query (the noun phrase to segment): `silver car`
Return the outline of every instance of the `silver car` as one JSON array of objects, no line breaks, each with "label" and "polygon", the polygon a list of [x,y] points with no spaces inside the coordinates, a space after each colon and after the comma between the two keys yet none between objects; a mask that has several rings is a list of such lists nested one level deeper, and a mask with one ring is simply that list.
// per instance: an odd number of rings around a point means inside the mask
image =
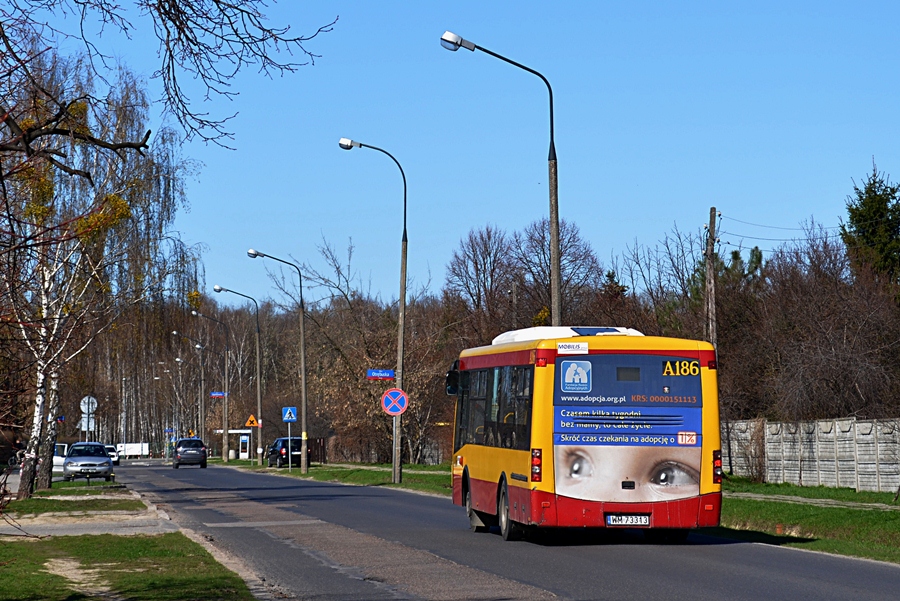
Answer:
[{"label": "silver car", "polygon": [[87,442],[73,444],[69,449],[63,464],[63,475],[65,481],[70,481],[76,478],[103,478],[108,482],[114,477],[112,460],[103,444]]}]

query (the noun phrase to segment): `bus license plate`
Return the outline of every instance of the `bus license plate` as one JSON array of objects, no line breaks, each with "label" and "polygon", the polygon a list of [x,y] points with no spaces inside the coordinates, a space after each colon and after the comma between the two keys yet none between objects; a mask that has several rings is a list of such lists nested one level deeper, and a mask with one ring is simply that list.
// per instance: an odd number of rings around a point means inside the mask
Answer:
[{"label": "bus license plate", "polygon": [[607,515],[606,520],[607,526],[649,526],[649,515]]}]

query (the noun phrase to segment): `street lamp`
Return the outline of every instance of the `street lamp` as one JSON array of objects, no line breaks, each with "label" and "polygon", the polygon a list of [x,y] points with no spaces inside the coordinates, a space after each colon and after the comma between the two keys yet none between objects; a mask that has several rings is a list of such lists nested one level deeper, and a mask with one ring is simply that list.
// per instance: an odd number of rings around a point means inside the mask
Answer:
[{"label": "street lamp", "polygon": [[549,93],[550,121],[550,141],[548,162],[549,166],[550,224],[551,246],[550,252],[551,266],[551,325],[556,326],[561,325],[561,275],[560,242],[558,201],[558,184],[557,161],[554,138],[553,98],[552,89],[548,80],[540,73],[530,68],[471,42],[447,30],[441,37],[441,45],[445,48],[454,52],[460,48],[464,48],[470,51],[479,50],[537,76],[546,84]]},{"label": "street lamp", "polygon": [[297,271],[299,279],[300,325],[300,361],[301,383],[301,474],[308,474],[307,412],[307,393],[305,347],[305,309],[303,299],[303,281],[301,269],[295,264],[250,248],[247,253],[250,258],[268,258],[292,267]]},{"label": "street lamp", "polygon": [[255,339],[256,345],[256,382],[258,437],[258,444],[257,448],[258,460],[258,465],[262,467],[263,461],[262,429],[263,425],[261,403],[261,383],[260,374],[261,370],[260,363],[260,338],[259,309],[258,302],[253,297],[222,287],[218,285],[214,285],[213,289],[216,293],[223,292],[228,292],[248,299],[254,302],[256,313],[256,335]]},{"label": "street lamp", "polygon": [[189,341],[194,343],[194,347],[198,352],[200,364],[200,372],[198,396],[198,424],[197,422],[199,436],[203,439],[207,439],[205,432],[205,418],[206,416],[204,391],[205,387],[204,376],[204,367],[203,352],[205,348],[200,342],[192,338],[177,331],[172,331],[173,336],[179,336]]},{"label": "street lamp", "polygon": [[[406,291],[407,279],[407,184],[404,171],[395,157],[383,149],[346,138],[341,138],[338,143],[343,150],[350,150],[354,147],[361,148],[369,148],[380,152],[390,157],[399,168],[403,181],[403,229],[401,245],[401,256],[398,339],[396,387],[403,391],[403,369]],[[394,415],[393,420],[393,460],[392,483],[402,483],[402,473],[400,437],[400,415]]]},{"label": "street lamp", "polygon": [[228,455],[229,451],[228,436],[228,408],[229,392],[228,369],[229,347],[230,331],[227,324],[215,318],[206,315],[192,309],[192,315],[208,319],[220,325],[225,329],[226,337],[225,344],[224,379],[223,418],[223,454],[222,459],[224,463],[229,461]]}]

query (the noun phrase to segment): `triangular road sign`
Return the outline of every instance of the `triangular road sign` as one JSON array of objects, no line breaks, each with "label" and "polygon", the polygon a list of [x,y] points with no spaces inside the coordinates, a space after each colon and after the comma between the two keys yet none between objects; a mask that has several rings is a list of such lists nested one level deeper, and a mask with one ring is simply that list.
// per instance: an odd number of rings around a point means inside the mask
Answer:
[{"label": "triangular road sign", "polygon": [[254,415],[251,414],[248,419],[245,425],[245,427],[258,427],[258,423]]}]

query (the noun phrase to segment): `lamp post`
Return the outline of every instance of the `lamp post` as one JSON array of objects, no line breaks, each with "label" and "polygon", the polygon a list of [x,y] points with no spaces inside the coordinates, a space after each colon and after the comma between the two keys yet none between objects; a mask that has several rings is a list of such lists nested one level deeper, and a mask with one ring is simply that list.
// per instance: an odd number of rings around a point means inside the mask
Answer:
[{"label": "lamp post", "polygon": [[230,331],[227,324],[215,318],[206,315],[192,309],[192,315],[208,319],[220,325],[225,329],[226,337],[225,343],[224,372],[224,382],[223,415],[223,455],[222,460],[227,463],[229,460],[228,455],[229,451],[228,436],[228,411],[229,391],[228,370],[229,348]]},{"label": "lamp post", "polygon": [[[350,150],[354,147],[363,148],[368,148],[379,151],[392,159],[400,171],[403,182],[403,228],[401,244],[400,288],[398,326],[398,340],[396,382],[397,388],[403,390],[403,370],[404,348],[405,314],[407,275],[407,184],[405,174],[400,164],[395,157],[385,150],[371,145],[365,144],[346,138],[341,138],[338,145],[345,150]],[[393,440],[392,483],[401,483],[402,479],[401,449],[400,442],[401,431],[400,426],[400,415],[394,415],[393,420]]]},{"label": "lamp post", "polygon": [[127,437],[127,409],[125,393],[125,386],[127,377],[121,377],[121,389],[122,411],[122,455],[127,459],[126,451]]},{"label": "lamp post", "polygon": [[[250,248],[247,253],[250,258],[268,258],[292,267],[297,271],[299,279],[300,325],[300,355],[301,389],[301,474],[308,474],[308,466],[307,397],[305,346],[305,309],[303,299],[303,281],[301,269],[295,264]],[[260,454],[260,461],[263,459]]]},{"label": "lamp post", "polygon": [[447,30],[441,37],[441,45],[445,48],[454,52],[461,47],[474,52],[476,49],[524,70],[537,76],[546,84],[549,94],[550,120],[550,142],[548,159],[550,208],[549,214],[551,245],[550,251],[551,269],[551,325],[556,326],[561,325],[561,281],[560,236],[559,226],[557,158],[555,149],[554,134],[553,99],[552,89],[548,80],[540,73],[528,67],[473,43]]},{"label": "lamp post", "polygon": [[179,336],[189,341],[194,343],[194,348],[198,351],[200,368],[200,373],[198,395],[198,432],[201,439],[207,439],[205,431],[205,419],[206,415],[205,408],[205,398],[204,393],[205,389],[204,374],[204,367],[203,352],[205,348],[200,342],[192,338],[177,331],[171,332],[175,336]]},{"label": "lamp post", "polygon": [[216,293],[223,292],[228,292],[251,300],[255,304],[256,326],[256,334],[255,338],[256,354],[256,382],[258,437],[258,444],[257,448],[258,460],[258,465],[262,467],[263,461],[262,429],[263,425],[261,403],[261,381],[260,377],[261,371],[260,342],[259,308],[257,300],[248,295],[216,285],[212,288]]}]

